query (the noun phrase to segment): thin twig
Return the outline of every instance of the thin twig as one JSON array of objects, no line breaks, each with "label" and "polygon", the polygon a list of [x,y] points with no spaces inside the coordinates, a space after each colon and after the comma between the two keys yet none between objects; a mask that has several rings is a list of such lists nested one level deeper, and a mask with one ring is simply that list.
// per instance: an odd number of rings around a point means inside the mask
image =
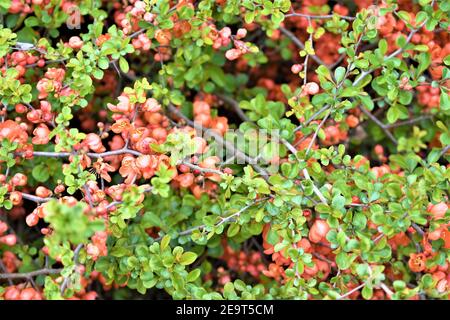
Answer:
[{"label": "thin twig", "polygon": [[343,15],[336,14],[322,15],[311,15],[300,13],[293,12],[295,13],[290,13],[285,15],[286,18],[291,17],[302,17],[306,18],[319,20],[330,19],[336,16],[342,19],[352,21],[356,19],[356,17],[347,16]]},{"label": "thin twig", "polygon": [[85,184],[83,187],[84,191],[85,191],[88,202],[89,205],[91,209],[94,208],[93,200],[88,186]]},{"label": "thin twig", "polygon": [[22,193],[22,198],[28,200],[38,203],[44,203],[52,200],[56,198],[49,197],[43,198],[29,194],[25,193]]},{"label": "thin twig", "polygon": [[449,150],[450,149],[450,145],[448,145],[444,147],[441,151],[439,155],[439,159],[440,158],[446,154]]},{"label": "thin twig", "polygon": [[[83,247],[83,244],[79,244],[75,249],[74,252],[73,261],[75,265],[75,269],[78,264],[78,257],[80,252]],[[66,289],[69,284],[70,280],[70,275],[66,277],[65,277],[61,286],[60,291],[61,295],[63,295]]]},{"label": "thin twig", "polygon": [[313,114],[309,119],[305,121],[300,125],[294,129],[294,132],[296,132],[303,128],[303,127],[308,125],[308,124],[316,119],[321,113],[325,111],[329,108],[331,107],[332,106],[328,105],[329,104],[325,105],[320,109]]},{"label": "thin twig", "polygon": [[225,95],[221,94],[217,94],[215,95],[231,106],[242,121],[247,122],[251,121],[245,113],[240,107],[238,102],[235,100]]},{"label": "thin twig", "polygon": [[[9,274],[6,267],[1,259],[0,260],[0,268],[3,272],[3,274]],[[9,278],[8,279],[8,283],[10,286],[13,285],[13,281]]]},{"label": "thin twig", "polygon": [[[138,151],[126,148],[120,148],[122,149],[115,150],[99,153],[94,153],[90,152],[86,153],[86,155],[92,158],[100,158],[124,154],[131,154],[137,156],[139,156],[143,154]],[[74,154],[73,153],[67,152],[52,152],[34,151],[33,156],[53,157],[58,158],[65,158],[70,156]],[[24,154],[22,153],[16,153],[16,155],[21,156]]]},{"label": "thin twig", "polygon": [[342,295],[338,298],[336,299],[338,300],[342,300],[346,298],[355,292],[359,290],[365,286],[365,283],[363,283],[349,291],[343,295]]},{"label": "thin twig", "polygon": [[42,269],[25,273],[8,273],[0,274],[0,279],[24,279],[41,275],[56,274],[60,273],[63,269],[58,269],[44,268]]},{"label": "thin twig", "polygon": [[389,298],[394,294],[394,292],[388,288],[386,284],[382,283],[380,283],[380,286],[385,293],[386,293]]},{"label": "thin twig", "polygon": [[403,121],[398,122],[391,124],[386,124],[385,127],[386,129],[394,128],[406,125],[410,125],[421,121],[433,118],[433,115],[425,115],[423,116],[419,116],[419,117]]},{"label": "thin twig", "polygon": [[[261,198],[254,201],[250,204],[245,206],[235,213],[231,215],[224,218],[221,217],[221,220],[213,226],[217,227],[232,220],[235,220],[236,217],[238,217],[245,211],[254,205],[266,200],[267,200],[271,197],[264,197],[266,198]],[[196,226],[185,230],[178,233],[177,236],[183,236],[192,234],[194,231],[206,228],[206,224],[201,224],[203,225]],[[162,237],[159,237],[154,240],[158,241],[162,239]]]},{"label": "thin twig", "polygon": [[415,231],[421,235],[422,236],[426,235],[425,234],[425,233],[416,223],[412,222],[411,225]]},{"label": "thin twig", "polygon": [[306,154],[310,154],[309,153],[314,143],[315,139],[316,139],[321,128],[324,124],[330,115],[331,113],[331,109],[322,120],[315,131],[313,136],[306,150]]},{"label": "thin twig", "polygon": [[[283,27],[280,27],[279,30],[287,37],[299,48],[302,50],[306,49],[305,48],[305,46],[302,41],[299,40],[295,35],[295,34]],[[311,57],[314,61],[320,65],[323,65],[329,69],[329,65],[325,63],[325,62],[316,55],[311,55]]]},{"label": "thin twig", "polygon": [[187,161],[182,161],[179,163],[185,165],[188,167],[194,170],[197,170],[204,173],[211,173],[220,175],[224,175],[225,173],[221,172],[223,171],[213,169],[205,168],[199,166],[191,163]]}]

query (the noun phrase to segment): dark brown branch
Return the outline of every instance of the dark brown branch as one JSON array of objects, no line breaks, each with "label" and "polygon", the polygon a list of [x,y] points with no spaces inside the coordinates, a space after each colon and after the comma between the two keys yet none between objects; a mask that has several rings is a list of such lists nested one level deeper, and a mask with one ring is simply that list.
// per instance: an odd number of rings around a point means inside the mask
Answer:
[{"label": "dark brown branch", "polygon": [[247,116],[244,111],[240,108],[239,103],[235,100],[225,95],[221,94],[217,94],[215,95],[231,106],[242,121],[249,122],[251,121]]}]

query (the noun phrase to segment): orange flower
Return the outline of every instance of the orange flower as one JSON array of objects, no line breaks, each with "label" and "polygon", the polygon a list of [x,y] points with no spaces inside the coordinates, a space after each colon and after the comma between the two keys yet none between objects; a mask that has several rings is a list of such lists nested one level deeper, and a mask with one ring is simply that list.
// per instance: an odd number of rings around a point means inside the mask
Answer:
[{"label": "orange flower", "polygon": [[154,174],[158,167],[159,163],[158,157],[154,155],[140,155],[136,160],[136,166],[140,171],[143,175],[144,178],[147,179],[151,178]]},{"label": "orange flower", "polygon": [[104,34],[106,35],[101,35],[97,38],[96,43],[97,46],[101,47],[103,43],[110,39],[112,37],[108,34]]},{"label": "orange flower", "polygon": [[110,103],[107,104],[107,106],[112,112],[131,113],[134,109],[134,104],[130,102],[129,98],[125,95],[122,95],[118,97],[119,103],[116,105],[114,105]]},{"label": "orange flower", "polygon": [[4,138],[8,139],[12,142],[16,142],[20,144],[23,144],[27,142],[28,136],[27,131],[23,130],[21,126],[15,122],[11,120],[7,120],[5,121],[0,123],[0,140]]},{"label": "orange flower", "polygon": [[323,220],[322,220],[317,219],[314,223],[311,228],[309,232],[309,240],[314,243],[317,243],[324,239],[328,233],[330,229],[330,228],[327,222]]},{"label": "orange flower", "polygon": [[50,131],[46,125],[41,123],[39,126],[34,129],[33,133],[34,137],[32,139],[32,143],[35,144],[47,144],[49,141],[49,135]]},{"label": "orange flower", "polygon": [[201,114],[210,114],[210,107],[208,103],[207,102],[198,100],[193,103],[193,111],[195,116]]},{"label": "orange flower", "polygon": [[408,265],[411,271],[416,272],[420,272],[426,269],[426,264],[425,266],[426,258],[425,254],[421,253],[417,254],[412,253],[408,262]]},{"label": "orange flower", "polygon": [[170,44],[170,41],[172,37],[170,32],[167,30],[158,29],[155,33],[155,37],[159,44],[163,46],[166,46]]},{"label": "orange flower", "polygon": [[109,172],[113,172],[116,170],[110,164],[103,162],[103,160],[102,158],[98,158],[98,159],[93,165],[93,167],[100,176],[105,180],[109,182],[111,182],[111,178],[108,173]]},{"label": "orange flower", "polygon": [[53,80],[60,82],[62,82],[64,79],[65,74],[65,70],[61,68],[49,68],[45,74],[45,78]]},{"label": "orange flower", "polygon": [[92,151],[99,153],[103,152],[106,150],[102,143],[101,139],[97,134],[93,133],[89,133],[86,137],[84,141],[84,144],[89,147]]},{"label": "orange flower", "polygon": [[191,173],[184,173],[179,175],[174,179],[179,183],[180,187],[186,188],[190,186],[194,183],[194,175]]},{"label": "orange flower", "polygon": [[274,263],[272,263],[268,266],[268,270],[263,270],[262,273],[266,276],[272,278],[273,278],[277,281],[281,280],[279,279],[283,277],[284,277],[285,273],[284,268]]},{"label": "orange flower", "polygon": [[427,208],[427,211],[432,215],[434,219],[442,219],[445,215],[448,210],[448,207],[446,203],[442,202],[439,203],[434,205],[430,203]]},{"label": "orange flower", "polygon": [[136,178],[140,177],[140,171],[138,167],[136,165],[136,161],[134,157],[132,156],[125,156],[122,160],[122,164],[119,170],[120,175],[125,178],[126,176],[125,183],[129,184],[133,182]]},{"label": "orange flower", "polygon": [[450,249],[450,231],[446,228],[445,227],[441,234],[444,241],[444,248],[446,249]]},{"label": "orange flower", "polygon": [[160,110],[161,108],[161,106],[157,100],[153,98],[150,98],[146,100],[147,101],[143,104],[142,109],[143,111],[148,112],[156,112]]},{"label": "orange flower", "polygon": [[129,131],[132,127],[131,123],[130,125],[130,120],[126,118],[117,119],[115,123],[111,125],[111,130],[115,133],[119,134],[120,133]]}]

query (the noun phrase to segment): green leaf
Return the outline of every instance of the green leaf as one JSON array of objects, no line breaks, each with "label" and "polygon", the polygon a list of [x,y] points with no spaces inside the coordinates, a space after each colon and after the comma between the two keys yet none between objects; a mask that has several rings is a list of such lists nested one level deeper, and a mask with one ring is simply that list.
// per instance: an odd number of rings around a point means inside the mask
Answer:
[{"label": "green leaf", "polygon": [[443,146],[449,145],[450,143],[450,132],[446,132],[446,133],[441,134],[439,138]]},{"label": "green leaf", "polygon": [[422,52],[425,52],[429,50],[428,46],[426,45],[415,45],[414,48],[414,50]]},{"label": "green leaf", "polygon": [[334,75],[335,79],[337,84],[341,83],[344,79],[346,73],[346,69],[343,67],[340,66],[335,70]]},{"label": "green leaf", "polygon": [[388,122],[391,124],[396,122],[400,116],[400,114],[399,109],[394,106],[390,107],[386,115]]},{"label": "green leaf", "polygon": [[441,151],[438,149],[433,149],[428,155],[427,157],[427,161],[429,164],[437,162],[439,160]]},{"label": "green leaf", "polygon": [[443,61],[445,65],[449,66],[450,64],[450,55],[447,55],[444,59]]},{"label": "green leaf", "polygon": [[332,200],[332,207],[336,209],[340,209],[344,208],[345,204],[345,197],[342,196],[338,194],[334,196]]},{"label": "green leaf", "polygon": [[247,11],[245,14],[244,18],[246,23],[249,24],[253,22],[255,17],[255,12],[251,11]]},{"label": "green leaf", "polygon": [[450,110],[450,101],[449,94],[443,91],[442,91],[440,95],[440,106],[441,110],[445,111]]},{"label": "green leaf", "polygon": [[354,87],[347,87],[341,92],[340,96],[343,97],[354,97],[360,95],[360,90],[358,88]]},{"label": "green leaf", "polygon": [[213,81],[215,83],[220,87],[222,87],[222,88],[226,86],[226,82],[225,75],[224,71],[220,67],[213,65],[209,65],[211,66],[208,66],[207,70],[210,77]]},{"label": "green leaf", "polygon": [[171,239],[169,235],[166,235],[162,238],[160,246],[161,250],[164,250],[169,244]]},{"label": "green leaf", "polygon": [[320,76],[322,76],[327,79],[330,79],[330,73],[329,69],[322,65],[321,65],[316,69],[316,73]]},{"label": "green leaf", "polygon": [[183,253],[179,260],[180,264],[183,265],[189,265],[193,263],[196,259],[197,258],[197,254],[193,252],[186,252],[184,253]]},{"label": "green leaf", "polygon": [[237,234],[239,234],[238,233],[240,229],[240,225],[235,223],[232,223],[229,227],[227,231],[227,235],[230,239],[231,238]]},{"label": "green leaf", "polygon": [[32,173],[33,178],[37,180],[39,182],[46,182],[49,178],[49,170],[43,165],[38,165],[33,168]]},{"label": "green leaf", "polygon": [[8,210],[12,209],[13,205],[11,201],[9,200],[5,200],[3,203],[3,207],[7,210]]},{"label": "green leaf", "polygon": [[336,256],[336,263],[338,267],[342,270],[348,269],[350,266],[353,260],[344,252],[339,252]]},{"label": "green leaf", "polygon": [[410,23],[410,16],[408,12],[403,10],[398,12],[397,13],[397,14],[400,18],[406,22]]},{"label": "green leaf", "polygon": [[368,300],[372,298],[373,294],[373,289],[368,287],[366,284],[362,290],[362,295],[364,299]]},{"label": "green leaf", "polygon": [[186,279],[188,283],[189,282],[193,282],[200,276],[201,272],[201,270],[199,269],[195,269],[190,272],[189,273]]},{"label": "green leaf", "polygon": [[101,80],[103,78],[104,72],[102,70],[98,69],[94,69],[92,72],[92,74],[94,77],[95,78],[99,80]]},{"label": "green leaf", "polygon": [[104,57],[100,57],[98,61],[98,66],[102,69],[108,69],[109,67],[109,62],[108,58]]},{"label": "green leaf", "polygon": [[154,213],[152,212],[146,212],[143,216],[141,222],[141,223],[144,228],[159,227],[160,227],[162,223],[160,217]]},{"label": "green leaf", "polygon": [[120,257],[127,256],[131,254],[131,252],[130,250],[123,247],[114,247],[110,252],[109,254],[115,257]]},{"label": "green leaf", "polygon": [[120,57],[119,62],[120,69],[125,73],[127,73],[129,70],[129,65],[127,61],[124,57]]},{"label": "green leaf", "polygon": [[419,55],[418,55],[417,59],[419,63],[418,67],[417,68],[417,73],[418,75],[422,74],[425,70],[429,69],[428,68],[431,64],[431,57],[430,53],[426,52],[428,53],[423,53]]},{"label": "green leaf", "polygon": [[383,56],[386,55],[388,47],[386,39],[381,39],[378,44],[380,51],[380,52]]},{"label": "green leaf", "polygon": [[366,226],[367,220],[366,216],[362,213],[360,212],[358,212],[354,214],[353,221],[353,226],[354,224],[355,228],[360,229],[360,230],[365,228]]},{"label": "green leaf", "polygon": [[368,96],[359,96],[358,98],[365,107],[370,111],[372,111],[374,109],[374,105],[373,101],[371,97],[367,95]]}]

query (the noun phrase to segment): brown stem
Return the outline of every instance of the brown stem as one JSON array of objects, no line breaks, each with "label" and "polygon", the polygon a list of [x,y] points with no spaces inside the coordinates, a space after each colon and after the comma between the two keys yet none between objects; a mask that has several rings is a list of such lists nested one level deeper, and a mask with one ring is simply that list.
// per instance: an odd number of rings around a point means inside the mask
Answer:
[{"label": "brown stem", "polygon": [[25,273],[6,273],[0,274],[0,279],[24,279],[33,277],[41,275],[56,274],[60,273],[63,269],[58,269],[44,268],[42,269]]},{"label": "brown stem", "polygon": [[311,15],[300,13],[293,12],[285,15],[286,18],[291,17],[301,17],[318,20],[330,19],[334,17],[335,16],[337,16],[342,19],[352,21],[356,19],[356,17],[347,16],[343,15],[336,14],[322,15]]},{"label": "brown stem", "polygon": [[25,193],[22,193],[22,198],[28,200],[38,203],[42,203],[50,201],[57,198],[48,197],[46,198],[43,198],[29,194]]},{"label": "brown stem", "polygon": [[426,115],[422,116],[419,116],[419,117],[403,121],[398,122],[391,124],[386,124],[385,126],[387,129],[394,128],[406,125],[410,125],[421,121],[424,120],[433,118],[433,115]]},{"label": "brown stem", "polygon": [[194,170],[198,170],[203,173],[211,173],[220,175],[224,175],[224,173],[222,171],[213,169],[205,168],[199,166],[191,163],[187,161],[183,161],[179,164],[187,165],[186,166]]},{"label": "brown stem", "polygon": [[[83,247],[83,244],[80,244],[75,248],[74,253],[73,261],[76,266],[78,265],[78,257],[80,252]],[[65,277],[61,286],[60,291],[61,295],[63,295],[70,281],[70,275],[66,277]]]},{"label": "brown stem", "polygon": [[244,111],[240,108],[239,103],[235,100],[225,95],[221,94],[217,94],[215,95],[231,106],[242,121],[246,122],[250,122],[251,121],[247,116]]}]

